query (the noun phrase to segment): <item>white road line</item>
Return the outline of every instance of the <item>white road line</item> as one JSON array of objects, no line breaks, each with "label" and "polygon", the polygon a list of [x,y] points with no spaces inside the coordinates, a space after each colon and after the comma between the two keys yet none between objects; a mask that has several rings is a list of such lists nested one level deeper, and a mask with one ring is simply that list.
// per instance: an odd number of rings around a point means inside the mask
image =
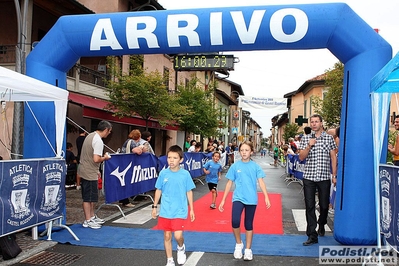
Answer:
[{"label": "white road line", "polygon": [[133,224],[143,224],[152,219],[151,215],[152,211],[152,209],[151,205],[137,211],[130,214],[126,215],[126,220],[123,216],[119,219],[112,222],[114,223]]},{"label": "white road line", "polygon": [[199,261],[204,254],[204,252],[192,252],[188,258],[185,264],[183,265],[188,266],[196,266]]},{"label": "white road line", "polygon": [[[302,232],[306,232],[306,225],[307,227],[306,218],[305,209],[292,209],[292,211],[294,218],[295,223],[297,227],[298,231]],[[325,231],[331,232],[331,230],[327,224],[325,226]],[[320,216],[319,215],[319,213],[316,209],[316,217]]]}]

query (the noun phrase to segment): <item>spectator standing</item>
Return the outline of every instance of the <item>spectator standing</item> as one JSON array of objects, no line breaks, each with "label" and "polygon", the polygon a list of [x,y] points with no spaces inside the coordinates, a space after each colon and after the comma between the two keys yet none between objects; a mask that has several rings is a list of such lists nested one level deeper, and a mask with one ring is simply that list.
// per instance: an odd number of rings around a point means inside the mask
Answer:
[{"label": "spectator standing", "polygon": [[206,175],[206,180],[209,189],[212,194],[212,202],[210,206],[211,209],[216,209],[217,187],[218,182],[221,178],[222,166],[219,162],[221,156],[219,152],[215,151],[212,156],[212,160],[207,161],[203,166],[203,170]]},{"label": "spectator standing", "polygon": [[[388,144],[388,150],[393,156],[393,163],[395,166],[399,166],[399,134],[398,134],[395,141],[394,145],[390,144]],[[399,116],[396,116],[394,122],[394,124],[395,130],[399,130]]]},{"label": "spectator standing", "polygon": [[101,163],[111,158],[111,157],[107,152],[103,157],[103,148],[104,144],[102,139],[108,137],[112,130],[112,126],[110,122],[104,120],[98,123],[97,129],[86,137],[83,143],[80,160],[80,164],[78,168],[78,173],[81,178],[83,208],[85,220],[82,226],[86,228],[99,229],[105,221],[94,214],[94,206],[98,201],[98,179],[100,174],[99,169]]},{"label": "spectator standing", "polygon": [[146,142],[147,140],[147,144],[143,144],[146,146],[147,146],[148,152],[149,152],[154,155],[155,155],[155,153],[150,143],[152,136],[150,132],[149,131],[145,131],[141,133],[141,138],[145,140]]},{"label": "spectator standing", "polygon": [[201,152],[202,147],[202,143],[198,142],[195,144],[195,148],[194,152]]},{"label": "spectator standing", "polygon": [[226,165],[230,166],[231,164],[232,158],[231,160],[231,155],[233,152],[232,147],[232,143],[228,143],[228,147],[227,145],[225,149],[226,153],[226,161],[227,159]]},{"label": "spectator standing", "polygon": [[290,145],[286,144],[285,143],[282,147],[284,156],[285,156],[287,160],[287,156],[290,155],[295,155],[295,154],[291,148]]},{"label": "spectator standing", "polygon": [[219,151],[223,154],[225,151],[225,145],[224,141],[221,141],[220,145],[218,147]]},{"label": "spectator standing", "polygon": [[184,151],[187,152],[191,145],[190,142],[191,138],[188,136],[186,139],[184,147]]},{"label": "spectator standing", "polygon": [[[82,126],[79,126],[79,135],[76,140],[77,153],[77,157],[76,158],[78,166],[80,162],[80,159],[82,147],[84,141],[87,135],[86,127],[84,125],[80,125]],[[79,190],[81,189],[80,182],[80,177],[78,173],[76,176],[76,189]]]},{"label": "spectator standing", "polygon": [[308,126],[304,128],[304,135],[308,135],[311,134],[311,128]]},{"label": "spectator standing", "polygon": [[[152,149],[149,145],[147,141],[141,138],[142,137],[141,133],[138,129],[134,129],[129,133],[128,138],[123,144],[121,149],[122,153],[131,153],[135,154],[140,155],[144,152],[149,152],[150,147],[152,151]],[[131,208],[135,206],[135,205],[130,202],[129,197],[118,201],[122,204],[122,206]]]},{"label": "spectator standing", "polygon": [[279,154],[279,147],[278,149],[277,145],[276,143],[273,149],[273,153],[274,163],[270,165],[276,166],[274,167],[277,167],[278,158]]},{"label": "spectator standing", "polygon": [[77,161],[75,156],[72,150],[73,146],[70,142],[67,142],[66,147],[66,154],[65,159],[67,166],[66,185],[72,185],[72,187],[75,183],[77,174]]},{"label": "spectator standing", "polygon": [[174,236],[177,243],[177,260],[178,264],[183,264],[186,262],[186,258],[183,232],[185,220],[188,214],[188,204],[190,208],[190,216],[191,222],[195,220],[195,216],[193,206],[193,194],[192,189],[194,189],[195,185],[190,174],[187,170],[180,168],[180,165],[183,161],[184,157],[182,149],[179,146],[175,145],[170,147],[167,153],[167,160],[169,167],[160,171],[159,176],[155,184],[156,190],[154,198],[154,205],[152,205],[152,218],[156,220],[158,203],[162,195],[162,202],[159,214],[158,223],[158,228],[164,231],[164,244],[167,260],[167,266],[173,266],[175,265],[172,253],[172,232],[174,232]]},{"label": "spectator standing", "polygon": [[263,147],[261,150],[261,157],[266,157],[267,150],[266,147]]},{"label": "spectator standing", "polygon": [[[336,179],[337,166],[336,155],[335,151],[337,147],[332,136],[327,134],[323,129],[322,122],[322,116],[315,114],[310,117],[310,122],[312,133],[303,137],[300,143],[299,150],[299,158],[301,161],[306,160],[303,177],[304,194],[305,200],[307,228],[306,231],[308,238],[302,245],[309,246],[318,243],[318,236],[325,236],[325,229],[324,227],[327,222],[331,179],[330,171],[331,169],[332,178]],[[315,202],[316,188],[318,192],[320,212],[318,220],[315,213]],[[319,226],[316,233],[317,224]]]},{"label": "spectator standing", "polygon": [[208,145],[207,150],[206,148],[205,153],[213,153],[215,149],[213,145]]},{"label": "spectator standing", "polygon": [[121,151],[123,153],[132,153],[140,155],[144,152],[148,152],[148,148],[146,146],[147,141],[141,138],[141,132],[137,129],[135,129],[130,132],[127,139],[122,146]]},{"label": "spectator standing", "polygon": [[299,146],[300,141],[302,136],[300,135],[295,135],[294,140],[293,141],[296,147],[296,150],[294,151],[296,154],[296,151]]},{"label": "spectator standing", "polygon": [[[337,179],[335,178],[336,179],[333,178],[332,180],[330,192],[330,198],[329,213],[333,215],[334,213],[335,204],[336,188],[336,183]],[[340,127],[336,127],[338,128],[332,128],[327,131],[327,134],[329,134],[333,136],[335,142],[337,147],[336,151],[337,161],[337,170],[338,168],[338,156],[339,138],[339,133]]]},{"label": "spectator standing", "polygon": [[[298,147],[294,140],[294,138],[290,138],[288,139],[289,143],[289,144],[291,148],[294,153],[297,153],[298,148],[296,147]],[[298,135],[296,138],[298,139]],[[299,146],[299,143],[298,144]]]},{"label": "spectator standing", "polygon": [[224,211],[224,206],[226,198],[234,182],[235,184],[235,189],[233,193],[232,220],[232,227],[236,243],[234,253],[234,259],[241,259],[243,255],[242,253],[244,246],[241,238],[240,227],[241,216],[244,209],[245,211],[244,223],[246,232],[246,242],[244,254],[244,260],[249,261],[253,259],[253,255],[251,250],[253,235],[253,222],[258,202],[257,185],[258,184],[265,197],[265,202],[267,209],[271,206],[264,180],[265,174],[261,167],[250,158],[254,151],[253,145],[250,141],[245,141],[239,145],[239,151],[242,159],[234,163],[229,169],[226,175],[228,181],[226,185],[223,197],[219,207],[220,212]]},{"label": "spectator standing", "polygon": [[191,140],[189,150],[188,148],[188,152],[195,152],[195,145],[198,143],[194,140]]}]

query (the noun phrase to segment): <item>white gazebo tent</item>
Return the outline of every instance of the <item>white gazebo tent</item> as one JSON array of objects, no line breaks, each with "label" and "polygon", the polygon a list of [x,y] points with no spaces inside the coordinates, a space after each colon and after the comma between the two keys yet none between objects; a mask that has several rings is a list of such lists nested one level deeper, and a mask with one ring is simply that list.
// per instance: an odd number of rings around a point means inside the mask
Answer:
[{"label": "white gazebo tent", "polygon": [[62,155],[63,140],[66,120],[66,114],[68,99],[68,91],[41,81],[8,69],[0,66],[0,101],[26,102],[31,101],[54,101],[55,111],[56,148],[56,157],[61,157]]}]

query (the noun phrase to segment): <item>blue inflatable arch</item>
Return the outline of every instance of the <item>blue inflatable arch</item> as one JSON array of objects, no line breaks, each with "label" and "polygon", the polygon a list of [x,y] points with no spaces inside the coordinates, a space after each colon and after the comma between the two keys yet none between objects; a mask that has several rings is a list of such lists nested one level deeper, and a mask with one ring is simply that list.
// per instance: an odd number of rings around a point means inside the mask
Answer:
[{"label": "blue inflatable arch", "polygon": [[[345,4],[312,4],[306,5],[238,7],[184,10],[176,10],[68,16],[61,17],[49,32],[29,55],[27,59],[27,75],[66,89],[66,73],[80,57],[134,54],[165,54],[255,50],[297,50],[326,48],[345,64],[345,71],[341,127],[340,153],[338,175],[337,208],[335,216],[334,238],[341,243],[354,245],[375,244],[377,239],[375,211],[371,107],[369,96],[370,92],[370,80],[392,57],[392,47],[370,27],[350,8]],[[24,157],[29,158],[54,156],[46,141],[39,136],[34,143],[24,142]],[[47,105],[30,103],[41,124],[46,126],[45,131],[49,136],[55,127],[53,114]],[[42,136],[34,125],[34,120],[29,114],[25,114],[25,135]]]}]

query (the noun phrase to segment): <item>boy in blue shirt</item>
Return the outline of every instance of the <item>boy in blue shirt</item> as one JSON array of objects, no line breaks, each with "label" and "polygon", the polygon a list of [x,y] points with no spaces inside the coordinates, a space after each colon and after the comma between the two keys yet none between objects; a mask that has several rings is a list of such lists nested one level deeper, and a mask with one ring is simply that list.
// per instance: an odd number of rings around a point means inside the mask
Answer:
[{"label": "boy in blue shirt", "polygon": [[157,206],[162,194],[162,205],[161,203],[158,224],[158,228],[164,230],[164,242],[167,259],[167,266],[173,266],[175,265],[172,254],[172,232],[174,232],[174,236],[177,243],[177,260],[178,264],[184,264],[186,261],[185,247],[184,242],[183,231],[185,219],[187,218],[188,212],[187,201],[190,208],[190,216],[191,222],[195,220],[193,205],[193,194],[192,189],[196,187],[190,174],[187,170],[180,168],[180,165],[183,161],[183,151],[177,144],[169,148],[167,155],[168,168],[162,170],[159,174],[159,176],[155,185],[156,188],[154,200],[154,205],[152,205],[152,218],[156,220],[157,214]]},{"label": "boy in blue shirt", "polygon": [[207,161],[203,167],[203,170],[206,175],[206,182],[208,183],[208,187],[212,194],[212,203],[210,206],[211,209],[216,209],[216,208],[217,186],[218,182],[221,178],[222,167],[219,163],[220,157],[221,157],[220,153],[216,151],[217,152],[214,152],[212,156],[212,160]]}]

